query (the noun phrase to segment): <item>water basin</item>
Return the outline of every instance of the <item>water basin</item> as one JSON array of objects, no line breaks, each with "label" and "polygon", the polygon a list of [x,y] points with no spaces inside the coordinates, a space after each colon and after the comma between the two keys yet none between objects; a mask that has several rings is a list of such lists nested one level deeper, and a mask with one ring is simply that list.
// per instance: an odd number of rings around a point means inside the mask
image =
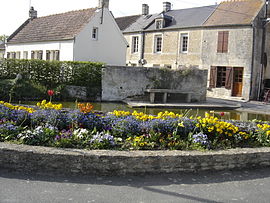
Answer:
[{"label": "water basin", "polygon": [[[209,112],[212,110],[208,109],[194,109],[164,108],[132,108],[127,105],[123,103],[107,102],[92,102],[90,103],[94,106],[94,110],[98,111],[107,112],[111,112],[115,110],[131,111],[131,112],[135,110],[139,112],[143,112],[149,114],[156,115],[160,112],[163,111],[161,112],[167,111],[177,113],[182,113],[189,117],[191,116],[195,117],[196,116],[204,116],[205,112]],[[270,115],[260,114],[256,114],[244,112],[242,112],[235,110],[226,110],[221,109],[219,110],[214,110],[214,112],[215,116],[220,117],[220,113],[223,112],[226,114],[222,117],[223,119],[242,120],[244,121],[258,119],[256,120],[270,121]],[[75,102],[60,102],[58,103],[62,103],[64,108],[72,108],[72,109],[76,108],[76,106]],[[21,104],[34,105],[36,105],[37,101],[29,101],[25,102],[21,102]],[[53,103],[57,103],[59,102],[55,102]]]}]

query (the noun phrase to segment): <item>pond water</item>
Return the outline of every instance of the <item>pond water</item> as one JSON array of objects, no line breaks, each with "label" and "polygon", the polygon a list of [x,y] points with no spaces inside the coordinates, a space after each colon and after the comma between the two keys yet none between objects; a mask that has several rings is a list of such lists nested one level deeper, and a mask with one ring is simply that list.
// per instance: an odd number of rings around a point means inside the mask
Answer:
[{"label": "pond water", "polygon": [[[94,110],[105,112],[111,112],[115,110],[133,111],[135,110],[139,112],[143,112],[149,114],[156,115],[160,112],[163,111],[168,111],[176,113],[182,113],[189,117],[192,116],[204,116],[205,112],[209,112],[212,110],[208,109],[187,109],[165,108],[131,108],[127,106],[127,105],[123,103],[103,102],[92,102],[90,103],[94,106]],[[245,112],[241,112],[234,110],[225,110],[219,109],[221,110],[215,110],[215,116],[220,117],[219,113],[224,111],[225,115],[221,118],[225,119],[242,120],[244,121],[258,119],[256,120],[270,121],[270,115],[258,114],[254,114]],[[75,102],[60,102],[62,103],[64,108],[76,108],[76,106]],[[34,105],[36,105],[37,101],[30,101],[26,102],[21,102],[21,104]],[[58,102],[53,102],[56,103]]]}]

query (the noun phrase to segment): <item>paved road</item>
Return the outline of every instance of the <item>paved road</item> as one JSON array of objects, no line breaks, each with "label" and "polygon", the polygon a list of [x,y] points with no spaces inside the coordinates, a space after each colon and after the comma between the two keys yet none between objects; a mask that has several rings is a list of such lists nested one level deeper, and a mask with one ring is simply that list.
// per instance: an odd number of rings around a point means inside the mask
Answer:
[{"label": "paved road", "polygon": [[225,171],[212,173],[208,172],[193,174],[158,175],[144,176],[110,177],[73,177],[41,175],[21,174],[0,170],[0,203],[29,203],[72,202],[81,203],[96,202],[101,203],[105,202],[114,203],[139,203],[143,202],[156,203],[162,202],[166,203],[173,202],[240,202],[270,203],[270,167],[265,169],[230,171]]}]

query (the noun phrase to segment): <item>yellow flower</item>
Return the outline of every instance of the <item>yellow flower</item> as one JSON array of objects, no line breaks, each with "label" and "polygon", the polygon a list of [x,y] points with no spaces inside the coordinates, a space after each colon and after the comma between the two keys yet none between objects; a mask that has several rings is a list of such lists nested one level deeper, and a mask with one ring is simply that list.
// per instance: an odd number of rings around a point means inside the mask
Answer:
[{"label": "yellow flower", "polygon": [[205,113],[205,118],[209,118],[210,116],[210,114],[206,112]]},{"label": "yellow flower", "polygon": [[177,124],[179,125],[177,126],[181,127],[185,127],[183,123],[183,122]]}]

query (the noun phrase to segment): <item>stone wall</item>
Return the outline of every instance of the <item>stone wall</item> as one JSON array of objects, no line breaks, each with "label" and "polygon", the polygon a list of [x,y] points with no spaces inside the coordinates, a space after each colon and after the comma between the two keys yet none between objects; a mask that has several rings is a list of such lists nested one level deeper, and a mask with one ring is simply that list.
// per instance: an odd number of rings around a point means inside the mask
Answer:
[{"label": "stone wall", "polygon": [[[162,67],[170,65],[174,69],[178,68],[179,65],[186,66],[196,65],[199,66],[201,65],[202,36],[203,30],[194,28],[187,30],[174,30],[163,32],[158,31],[156,32],[147,32],[145,35],[145,43],[144,58],[147,62],[146,67],[153,67],[154,65],[158,65]],[[132,36],[138,36],[140,42],[142,36],[139,34],[131,34],[125,33],[124,35],[126,39],[130,46],[127,49],[127,54],[126,63],[130,65],[133,64],[137,66],[141,55],[141,51],[140,47],[138,53],[131,53],[132,43]],[[163,39],[162,52],[160,53],[154,53],[154,41],[155,35],[161,35]],[[181,53],[180,49],[181,45],[181,40],[180,38],[181,34],[186,34],[189,36],[188,51],[187,53]]]},{"label": "stone wall", "polygon": [[62,149],[42,147],[35,147],[31,146],[0,143],[0,168],[22,172],[60,174],[111,175],[140,174],[155,174],[166,173],[189,172],[211,170],[211,171],[258,167],[265,166],[270,166],[270,148],[235,149],[223,151],[212,151],[208,152],[190,151],[113,151],[107,150],[92,151],[82,150]]},{"label": "stone wall", "polygon": [[[242,97],[248,100],[250,91],[251,68],[252,55],[253,31],[251,27],[239,27],[235,28],[209,28],[204,30],[203,34],[203,38],[204,42],[203,45],[203,50],[208,50],[202,52],[202,63],[204,69],[210,69],[211,66],[234,67],[242,67],[244,72],[243,73],[243,84]],[[229,33],[228,53],[217,53],[218,31],[228,31]],[[233,91],[229,90],[229,91],[224,88],[217,88],[208,92],[208,96],[215,97],[226,98],[231,97]],[[208,79],[210,80],[210,70]]]},{"label": "stone wall", "polygon": [[185,69],[181,70],[174,70],[162,68],[128,67],[107,67],[103,69],[102,78],[102,101],[121,101],[129,97],[131,97],[145,94],[145,89],[149,88],[166,89],[171,89],[180,90],[184,92],[192,92],[191,101],[204,101],[206,98],[207,70],[201,70],[194,68]]}]

